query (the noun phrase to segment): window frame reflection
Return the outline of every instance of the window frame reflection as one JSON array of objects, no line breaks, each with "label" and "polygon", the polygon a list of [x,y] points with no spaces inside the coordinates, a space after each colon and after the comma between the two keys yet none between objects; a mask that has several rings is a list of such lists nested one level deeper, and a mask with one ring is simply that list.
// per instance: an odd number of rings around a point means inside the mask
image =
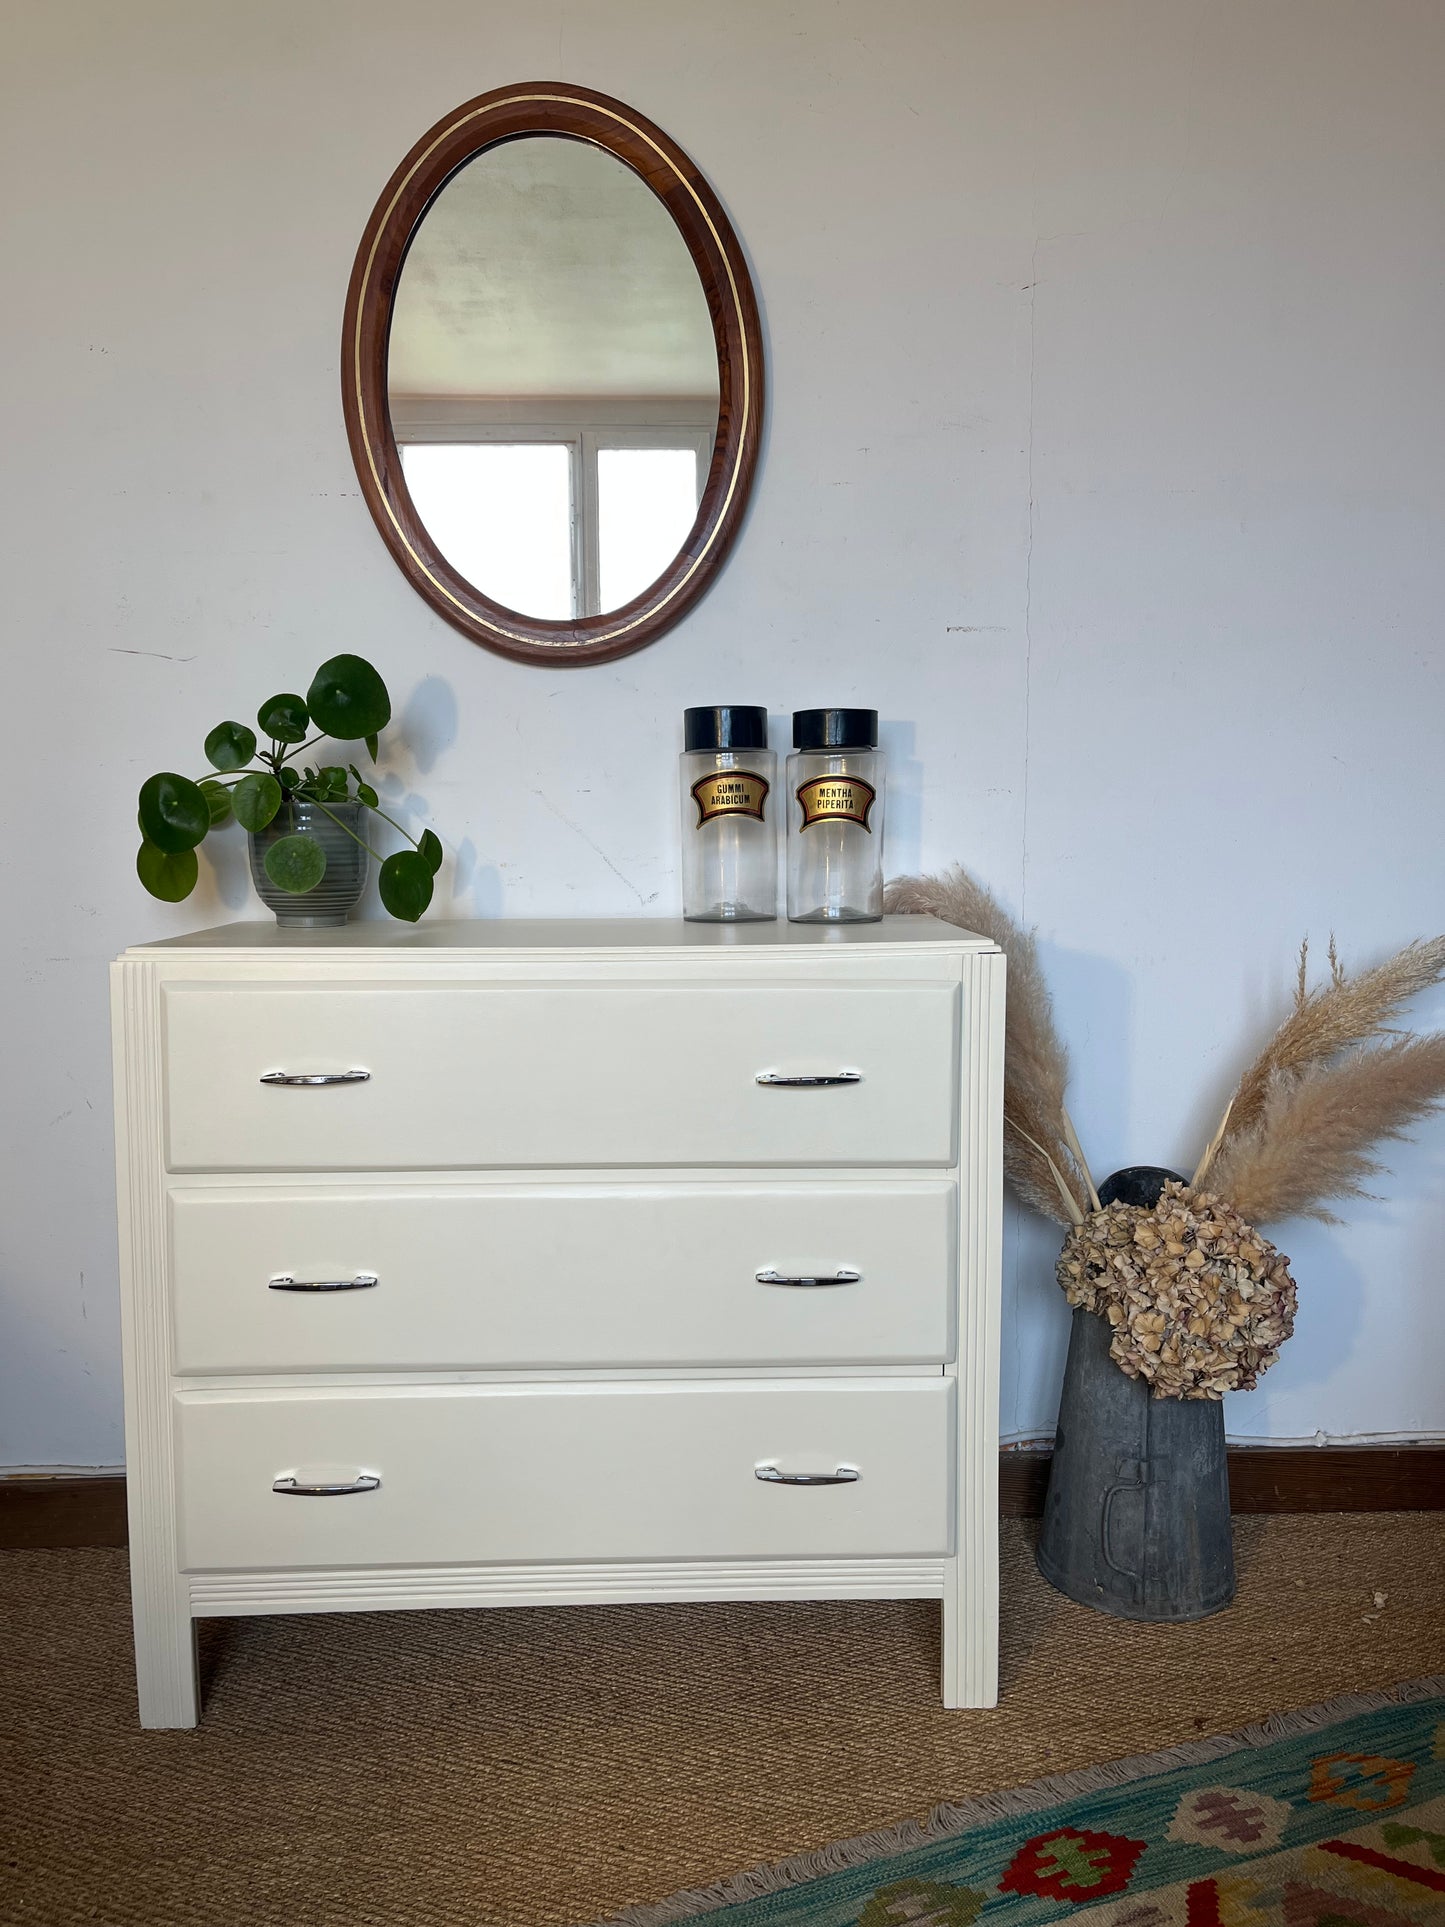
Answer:
[{"label": "window frame reflection", "polygon": [[[474,398],[420,402],[394,401],[391,427],[399,455],[410,445],[501,443],[511,445],[561,445],[569,450],[571,493],[572,620],[614,613],[602,608],[599,515],[598,454],[604,448],[692,450],[696,456],[695,512],[701,505],[714,452],[717,416],[705,420],[697,407],[657,400],[639,404],[589,404],[585,416],[564,405],[533,403],[525,415],[510,419],[512,407]],[[478,594],[490,595],[487,583],[470,582]],[[518,610],[518,614],[536,618],[536,611]]]}]

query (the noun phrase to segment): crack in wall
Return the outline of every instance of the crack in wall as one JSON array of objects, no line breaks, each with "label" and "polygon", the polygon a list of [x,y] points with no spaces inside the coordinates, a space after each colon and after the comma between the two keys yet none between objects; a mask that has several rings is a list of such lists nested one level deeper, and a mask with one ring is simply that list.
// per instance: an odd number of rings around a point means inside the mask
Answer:
[{"label": "crack in wall", "polygon": [[617,866],[600,846],[576,823],[569,817],[539,788],[533,788],[532,792],[562,823],[576,834],[599,858],[606,866],[636,897],[640,907],[644,908],[658,897],[656,890],[646,897],[641,891]]}]

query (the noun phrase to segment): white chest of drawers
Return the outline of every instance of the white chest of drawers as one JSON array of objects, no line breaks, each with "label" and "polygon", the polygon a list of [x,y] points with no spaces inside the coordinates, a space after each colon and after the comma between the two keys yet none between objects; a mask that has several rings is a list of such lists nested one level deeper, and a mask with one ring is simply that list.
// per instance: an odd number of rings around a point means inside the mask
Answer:
[{"label": "white chest of drawers", "polygon": [[927,918],[835,930],[773,924],[728,929],[670,922],[365,925],[314,935],[244,924],[128,951],[112,971],[131,1554],[141,1723],[195,1724],[194,1619],[225,1614],[618,1601],[939,1597],[946,1705],[989,1705],[996,1696],[996,1485],[1003,958],[985,942]]}]

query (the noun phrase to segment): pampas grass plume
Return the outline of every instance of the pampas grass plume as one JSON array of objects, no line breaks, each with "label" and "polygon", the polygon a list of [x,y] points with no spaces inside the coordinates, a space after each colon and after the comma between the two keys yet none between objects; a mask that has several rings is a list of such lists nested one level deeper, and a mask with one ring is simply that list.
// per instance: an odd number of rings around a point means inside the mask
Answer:
[{"label": "pampas grass plume", "polygon": [[1055,1221],[1074,1225],[1098,1202],[1064,1104],[1068,1078],[1068,1056],[1057,1031],[1033,933],[1020,927],[993,895],[958,865],[939,876],[900,878],[887,885],[885,908],[894,913],[926,913],[990,939],[1006,953],[1008,969],[1005,1015],[1004,1164],[1009,1181],[1024,1200]]}]

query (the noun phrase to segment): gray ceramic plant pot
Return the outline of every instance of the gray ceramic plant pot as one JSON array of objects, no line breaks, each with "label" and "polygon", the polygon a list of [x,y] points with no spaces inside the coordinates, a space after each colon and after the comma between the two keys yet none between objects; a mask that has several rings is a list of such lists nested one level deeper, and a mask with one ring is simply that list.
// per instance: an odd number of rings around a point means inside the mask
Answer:
[{"label": "gray ceramic plant pot", "polygon": [[[287,798],[268,828],[248,835],[251,876],[259,897],[275,913],[279,927],[307,929],[335,928],[344,925],[363,892],[367,878],[368,852],[361,841],[364,806],[357,802],[318,804]],[[263,865],[267,850],[281,838],[300,832],[314,836],[326,855],[326,870],[319,884],[303,894],[281,890],[268,875]]]}]

